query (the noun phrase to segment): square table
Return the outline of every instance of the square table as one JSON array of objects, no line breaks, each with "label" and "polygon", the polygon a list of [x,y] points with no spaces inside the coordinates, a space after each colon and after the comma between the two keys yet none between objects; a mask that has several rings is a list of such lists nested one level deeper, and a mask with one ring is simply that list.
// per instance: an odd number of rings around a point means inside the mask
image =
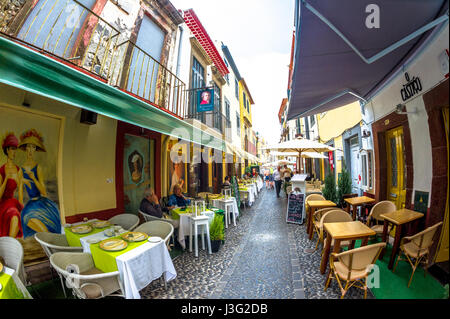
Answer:
[{"label": "square table", "polygon": [[309,200],[307,203],[309,207],[308,211],[307,222],[307,234],[309,234],[309,239],[312,240],[313,234],[313,223],[312,221],[315,211],[324,208],[332,207],[336,207],[337,206],[334,202],[327,200]]},{"label": "square table", "polygon": [[[211,199],[214,206],[219,208],[225,212],[227,203],[228,204],[232,204],[233,210],[232,208],[232,212],[231,212],[234,216],[233,220],[235,221],[239,215],[239,210],[237,204],[236,198],[234,197],[228,196],[228,199],[225,199],[225,196],[221,196],[216,198]],[[230,216],[225,216],[225,226],[227,229],[228,225],[228,217]],[[231,219],[230,222],[231,224]]]},{"label": "square table", "polygon": [[[424,214],[411,210],[403,208],[399,210],[383,214],[380,214],[380,217],[384,219],[384,222],[382,240],[383,242],[387,242],[389,237],[387,235],[387,231],[390,222],[396,226],[394,243],[393,244],[391,255],[388,266],[389,269],[392,269],[396,255],[397,255],[400,243],[402,233],[404,229],[404,226],[410,223],[415,222],[415,227],[417,227],[418,220],[424,216]],[[381,253],[379,258],[382,259],[384,255],[385,249],[383,249]]]},{"label": "square table", "polygon": [[366,204],[375,202],[376,200],[372,198],[365,196],[359,196],[361,197],[357,197],[347,198],[343,200],[347,203],[347,207],[346,209],[349,214],[350,214],[350,205],[353,208],[352,215],[353,220],[356,220],[356,215],[357,207]]},{"label": "square table", "polygon": [[324,223],[324,229],[327,233],[324,249],[321,262],[320,269],[321,274],[324,274],[327,267],[331,245],[332,238],[334,241],[334,247],[333,252],[338,253],[340,250],[340,245],[341,241],[347,240],[351,240],[352,242],[349,249],[353,249],[354,245],[354,241],[357,239],[362,239],[361,247],[367,245],[369,237],[375,235],[376,232],[364,224],[359,221],[352,221],[350,222]]},{"label": "square table", "polygon": [[88,233],[84,234],[80,234],[74,233],[69,229],[74,226],[78,226],[87,224],[91,224],[93,222],[98,221],[98,219],[93,219],[86,222],[80,222],[72,224],[70,227],[63,227],[62,229],[62,233],[65,234],[67,242],[68,242],[69,246],[76,247],[80,247],[82,246],[81,239],[95,234],[101,233],[105,230],[111,227],[113,225],[102,228],[94,228],[92,225],[92,231]]}]

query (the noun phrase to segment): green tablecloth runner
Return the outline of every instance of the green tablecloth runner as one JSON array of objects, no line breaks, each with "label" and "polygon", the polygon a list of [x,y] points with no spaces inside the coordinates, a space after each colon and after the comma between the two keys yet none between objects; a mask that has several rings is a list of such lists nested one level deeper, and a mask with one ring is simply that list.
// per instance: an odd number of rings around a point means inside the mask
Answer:
[{"label": "green tablecloth runner", "polygon": [[[123,250],[115,252],[109,252],[104,250],[99,247],[99,243],[93,244],[90,245],[90,249],[94,262],[96,268],[104,272],[111,272],[118,271],[116,260],[116,256],[117,257],[127,252],[148,242],[148,239],[140,242],[128,242],[127,248]],[[110,237],[113,238],[120,238],[120,236]],[[150,236],[152,234],[147,234]]]},{"label": "green tablecloth runner", "polygon": [[19,290],[15,283],[13,278],[9,275],[4,272],[0,273],[0,283],[2,286],[2,290],[0,290],[0,299],[25,299],[22,292]]},{"label": "green tablecloth runner", "polygon": [[[172,215],[172,219],[177,220],[181,219],[180,218],[180,215],[190,214],[191,213],[191,209],[189,206],[185,209],[187,210],[182,211],[181,208],[176,208],[172,210],[171,209]],[[224,212],[224,211],[218,208],[212,207],[207,210],[212,211],[215,213],[223,214]]]},{"label": "green tablecloth runner", "polygon": [[[107,226],[109,227],[101,228],[95,228],[90,232],[86,234],[79,234],[73,233],[70,229],[71,227],[64,228],[64,230],[68,244],[73,247],[80,247],[82,246],[80,241],[80,237],[81,238],[95,234],[103,231],[112,226]],[[77,225],[78,226],[90,224],[88,223],[85,224]]]}]

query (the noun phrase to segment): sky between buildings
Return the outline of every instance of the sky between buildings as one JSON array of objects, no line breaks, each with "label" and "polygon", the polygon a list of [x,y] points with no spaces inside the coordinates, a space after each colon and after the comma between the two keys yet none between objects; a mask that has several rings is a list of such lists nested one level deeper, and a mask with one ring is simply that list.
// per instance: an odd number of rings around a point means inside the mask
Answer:
[{"label": "sky between buildings", "polygon": [[287,97],[288,66],[290,61],[290,56],[294,18],[294,0],[170,0],[177,9],[185,10],[192,8],[196,13],[212,40],[220,40],[228,47],[236,63],[240,73],[245,80],[255,103],[252,108],[253,129],[266,139],[270,144],[277,143],[280,137],[280,125],[278,119],[278,112],[282,99]]}]

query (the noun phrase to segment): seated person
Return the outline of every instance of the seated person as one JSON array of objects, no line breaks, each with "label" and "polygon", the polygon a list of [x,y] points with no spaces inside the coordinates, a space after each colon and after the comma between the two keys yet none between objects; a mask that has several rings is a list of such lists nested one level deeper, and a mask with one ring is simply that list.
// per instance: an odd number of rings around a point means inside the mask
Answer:
[{"label": "seated person", "polygon": [[176,207],[185,207],[189,205],[190,204],[190,200],[186,199],[182,192],[181,186],[177,183],[173,188],[173,194],[169,197],[168,208],[170,210]]},{"label": "seated person", "polygon": [[158,197],[157,197],[152,188],[146,188],[144,192],[144,197],[142,200],[140,204],[140,211],[144,213],[145,214],[160,218],[163,218],[163,212],[159,203]]},{"label": "seated person", "polygon": [[222,185],[223,188],[227,188],[231,187],[231,178],[230,176],[226,176],[224,181]]}]

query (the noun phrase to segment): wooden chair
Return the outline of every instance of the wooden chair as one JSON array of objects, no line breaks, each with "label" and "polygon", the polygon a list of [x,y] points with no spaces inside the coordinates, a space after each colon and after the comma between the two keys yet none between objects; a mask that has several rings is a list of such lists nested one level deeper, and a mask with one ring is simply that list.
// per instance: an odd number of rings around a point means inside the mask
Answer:
[{"label": "wooden chair", "polygon": [[321,239],[321,225],[320,223],[322,218],[324,214],[332,210],[336,210],[336,208],[334,207],[328,207],[330,208],[325,208],[317,210],[314,214],[313,218],[312,222],[313,220],[314,233],[317,234],[318,238],[314,251],[317,250],[319,244]]},{"label": "wooden chair", "polygon": [[[319,241],[323,244],[325,239],[324,237],[325,233],[323,225],[325,223],[348,222],[352,222],[353,220],[351,215],[350,215],[345,211],[341,209],[338,209],[334,208],[323,215],[320,221],[319,228]],[[350,245],[351,241],[347,240],[343,240],[345,241],[341,241],[340,245],[341,247],[345,247]],[[334,245],[334,239],[332,239],[331,246],[332,248]],[[322,251],[321,255],[324,252]]]},{"label": "wooden chair", "polygon": [[[332,279],[336,279],[340,288],[342,294],[340,299],[343,299],[347,291],[353,286],[364,290],[364,299],[367,299],[367,278],[381,251],[386,245],[386,243],[379,243],[377,244],[369,245],[339,253],[332,253],[332,257],[330,259],[330,271],[326,282],[325,289],[327,289]],[[345,287],[342,286],[341,280],[345,281]],[[356,283],[362,284],[359,287]]]},{"label": "wooden chair", "polygon": [[[429,249],[433,243],[433,238],[437,230],[444,222],[440,222],[412,236],[402,238],[400,245],[400,253],[397,259],[393,272],[394,272],[400,260],[404,260],[408,261],[411,266],[413,270],[410,279],[408,283],[408,287],[410,286],[412,279],[417,268],[420,263],[428,264],[429,260]],[[424,276],[426,276],[427,268],[425,268]],[[405,259],[402,258],[402,255],[405,256]]]},{"label": "wooden chair", "polygon": [[66,279],[66,283],[67,287],[73,289],[74,295],[79,298],[84,299],[98,299],[107,296],[119,296],[124,297],[124,291],[120,277],[119,271],[105,273],[96,268],[91,253],[58,252],[51,255],[50,262],[53,268]]},{"label": "wooden chair", "polygon": [[[392,212],[397,210],[396,206],[393,202],[386,200],[384,201],[378,202],[378,203],[374,205],[370,212],[366,222],[366,225],[376,232],[376,235],[382,235],[383,231],[383,227],[384,219],[379,215],[386,213]],[[388,235],[392,229],[392,226],[390,230],[389,228]]]}]

